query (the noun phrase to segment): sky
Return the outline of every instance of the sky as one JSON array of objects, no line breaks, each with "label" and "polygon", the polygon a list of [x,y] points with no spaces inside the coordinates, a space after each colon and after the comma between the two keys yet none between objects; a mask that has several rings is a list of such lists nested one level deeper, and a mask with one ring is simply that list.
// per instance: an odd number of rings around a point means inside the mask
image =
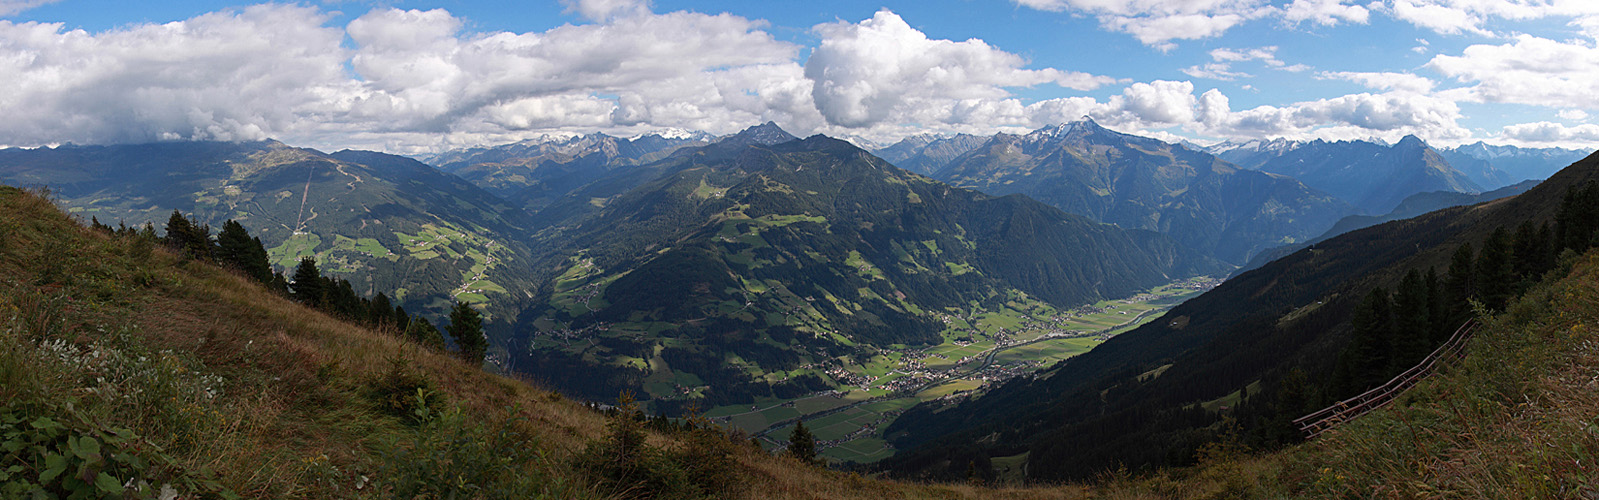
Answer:
[{"label": "sky", "polygon": [[820,133],[882,146],[915,134],[1020,132],[1088,117],[1113,130],[1203,144],[1268,138],[1395,141],[1412,133],[1439,147],[1473,142],[1593,149],[1599,136],[1599,0],[879,0],[734,1],[720,0],[325,1],[257,4],[198,0],[0,0],[0,146],[136,143],[173,140],[276,140],[327,150],[350,148],[416,154],[539,137],[601,132],[621,136],[692,131],[725,134],[771,120],[798,136]]}]

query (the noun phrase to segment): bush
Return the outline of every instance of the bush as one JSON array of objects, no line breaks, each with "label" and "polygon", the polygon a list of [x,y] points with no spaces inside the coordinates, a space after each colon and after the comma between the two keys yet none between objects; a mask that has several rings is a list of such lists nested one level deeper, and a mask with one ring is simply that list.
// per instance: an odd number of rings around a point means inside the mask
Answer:
[{"label": "bush", "polygon": [[504,422],[493,430],[469,422],[458,407],[442,412],[433,411],[420,393],[412,406],[416,407],[414,416],[420,424],[412,437],[387,444],[376,483],[387,497],[400,499],[493,498],[570,498],[572,494],[568,485],[546,475],[538,441],[514,429],[514,421]]},{"label": "bush", "polygon": [[623,393],[619,401],[619,407],[609,422],[609,435],[604,439],[593,443],[575,459],[575,467],[607,488],[615,497],[637,499],[687,499],[728,497],[744,483],[737,471],[737,464],[731,454],[734,449],[733,442],[715,428],[693,425],[686,433],[685,445],[677,449],[664,449],[647,444],[643,418],[630,393]]},{"label": "bush", "polygon": [[68,425],[46,416],[34,416],[8,406],[0,408],[0,496],[7,498],[60,498],[83,499],[116,498],[175,498],[180,490],[202,492],[204,497],[238,498],[212,481],[199,481],[186,477],[171,458],[127,429],[105,429],[82,425]]},{"label": "bush", "polygon": [[368,397],[377,405],[379,410],[389,415],[408,420],[414,419],[424,411],[429,412],[435,411],[443,406],[443,395],[434,389],[432,382],[423,375],[411,368],[409,361],[401,357],[388,358],[390,365],[388,370],[368,381]]}]

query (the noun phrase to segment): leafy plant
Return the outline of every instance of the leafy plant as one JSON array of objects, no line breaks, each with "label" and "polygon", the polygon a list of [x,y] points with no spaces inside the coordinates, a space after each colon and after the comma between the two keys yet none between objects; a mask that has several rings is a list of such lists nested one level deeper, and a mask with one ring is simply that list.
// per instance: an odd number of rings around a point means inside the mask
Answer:
[{"label": "leafy plant", "polygon": [[161,449],[141,439],[130,430],[119,428],[107,429],[65,424],[47,416],[33,417],[10,407],[0,407],[0,494],[7,498],[56,498],[79,499],[120,498],[175,498],[179,488],[188,491],[203,491],[214,497],[233,498],[238,497],[210,481],[200,481],[187,477]]}]

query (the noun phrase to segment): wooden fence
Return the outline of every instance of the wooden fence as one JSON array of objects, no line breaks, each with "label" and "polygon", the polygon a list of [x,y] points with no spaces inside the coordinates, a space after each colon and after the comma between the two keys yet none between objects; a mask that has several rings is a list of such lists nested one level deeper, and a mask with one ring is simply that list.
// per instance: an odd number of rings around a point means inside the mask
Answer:
[{"label": "wooden fence", "polygon": [[1297,418],[1294,422],[1308,438],[1314,438],[1329,429],[1384,406],[1421,380],[1431,375],[1442,361],[1461,358],[1464,354],[1464,346],[1475,330],[1477,323],[1472,319],[1465,323],[1443,344],[1416,365],[1382,385],[1313,413]]}]

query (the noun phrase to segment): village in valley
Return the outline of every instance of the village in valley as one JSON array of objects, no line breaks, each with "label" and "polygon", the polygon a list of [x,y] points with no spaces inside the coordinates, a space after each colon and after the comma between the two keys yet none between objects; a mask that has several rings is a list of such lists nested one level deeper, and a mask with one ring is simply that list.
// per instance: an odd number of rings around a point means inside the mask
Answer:
[{"label": "village in valley", "polygon": [[882,437],[881,430],[907,408],[926,401],[958,401],[1017,377],[1030,376],[1060,361],[1089,350],[1112,337],[1146,323],[1172,307],[1221,283],[1219,278],[1201,277],[1179,281],[1130,297],[1089,304],[1065,311],[995,311],[977,310],[943,315],[945,343],[921,348],[884,349],[874,353],[824,358],[801,369],[821,372],[840,384],[837,388],[795,399],[758,401],[754,404],[724,406],[709,410],[705,415],[717,424],[749,433],[771,448],[782,448],[795,422],[802,420],[815,433],[820,454],[839,461],[870,462],[890,456],[894,450]]}]

